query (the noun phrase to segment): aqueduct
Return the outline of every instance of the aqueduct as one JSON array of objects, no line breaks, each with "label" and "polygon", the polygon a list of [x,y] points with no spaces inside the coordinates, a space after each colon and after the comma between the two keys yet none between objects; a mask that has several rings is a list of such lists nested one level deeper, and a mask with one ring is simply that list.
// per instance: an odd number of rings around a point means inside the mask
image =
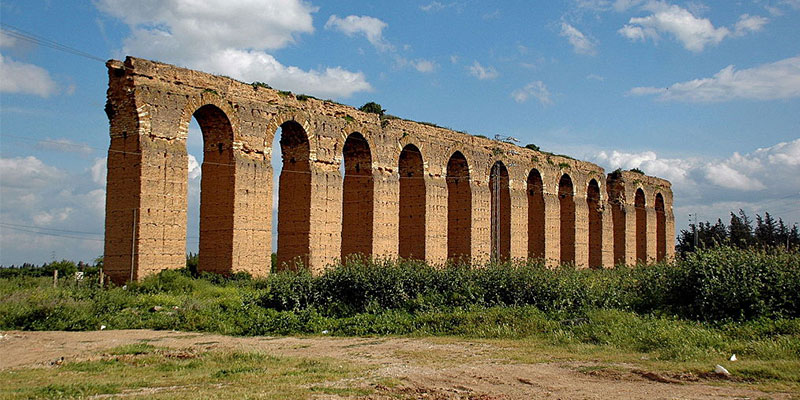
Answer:
[{"label": "aqueduct", "polygon": [[[572,262],[581,267],[605,267],[642,260],[662,260],[673,256],[674,223],[670,182],[633,171],[616,171],[608,175],[598,165],[421,123],[365,113],[348,106],[151,61],[129,57],[124,61],[108,61],[109,83],[106,111],[110,120],[105,237],[105,272],[116,282],[138,279],[161,270],[184,267],[187,235],[188,129],[192,117],[200,124],[204,143],[201,184],[199,270],[225,273],[244,271],[260,277],[269,273],[271,253],[276,251],[279,265],[294,265],[298,260],[317,274],[335,261],[352,254],[421,259],[436,265],[451,260],[485,262],[493,256],[503,259],[543,258],[554,262]],[[272,142],[278,132],[283,161],[278,188],[273,188]],[[272,205],[274,189],[278,189],[277,249],[272,249]]]}]

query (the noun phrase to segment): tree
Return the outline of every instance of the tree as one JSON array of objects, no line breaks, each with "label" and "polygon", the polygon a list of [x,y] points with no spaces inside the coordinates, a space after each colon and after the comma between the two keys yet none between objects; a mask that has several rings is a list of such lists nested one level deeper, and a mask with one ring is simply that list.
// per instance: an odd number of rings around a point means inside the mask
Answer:
[{"label": "tree", "polygon": [[368,102],[359,108],[360,111],[370,113],[374,113],[383,116],[386,110],[382,108],[380,104],[373,102]]},{"label": "tree", "polygon": [[740,248],[746,248],[752,245],[753,241],[753,235],[752,222],[741,208],[738,216],[731,211],[731,217],[729,229],[729,239],[731,244]]}]

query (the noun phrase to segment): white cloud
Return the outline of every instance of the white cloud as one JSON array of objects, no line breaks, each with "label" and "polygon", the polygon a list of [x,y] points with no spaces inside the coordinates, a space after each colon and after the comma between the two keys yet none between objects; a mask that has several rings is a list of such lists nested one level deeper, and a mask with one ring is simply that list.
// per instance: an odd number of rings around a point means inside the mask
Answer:
[{"label": "white cloud", "polygon": [[603,76],[592,73],[588,75],[587,75],[586,79],[589,80],[595,80],[601,82],[605,81],[605,77]]},{"label": "white cloud", "polygon": [[737,22],[734,27],[734,36],[743,36],[747,34],[747,33],[760,31],[768,22],[768,18],[759,16],[752,16],[748,14],[743,14]]},{"label": "white cloud", "polygon": [[105,187],[106,183],[107,169],[107,157],[96,159],[90,168],[90,174],[93,182],[97,185]]},{"label": "white cloud", "polygon": [[50,76],[47,70],[35,65],[12,60],[0,54],[0,92],[7,93],[12,93],[31,94],[46,98],[57,92],[57,86]]},{"label": "white cloud", "polygon": [[91,155],[95,150],[85,143],[78,143],[65,138],[60,139],[51,139],[41,140],[36,143],[36,146],[41,149],[60,152],[76,153],[84,155]]},{"label": "white cloud", "polygon": [[188,157],[188,177],[190,181],[194,181],[200,178],[202,170],[201,166],[193,155],[189,154]]},{"label": "white cloud", "polygon": [[773,63],[761,65],[753,68],[737,70],[732,65],[725,68],[712,77],[692,80],[673,84],[667,88],[645,87],[638,87],[631,89],[629,93],[633,95],[657,95],[660,100],[695,102],[717,102],[741,99],[760,100],[782,99],[800,97],[800,55]]},{"label": "white cloud", "polygon": [[431,61],[422,59],[419,59],[411,61],[411,65],[419,72],[424,73],[429,73],[434,71],[436,67],[435,63]]},{"label": "white cloud", "polygon": [[545,84],[539,80],[528,84],[524,87],[516,90],[512,92],[511,96],[516,102],[521,103],[527,101],[529,97],[535,97],[542,105],[548,105],[553,103],[550,97],[550,93]]},{"label": "white cloud", "polygon": [[275,87],[324,97],[335,96],[347,97],[357,92],[372,90],[362,72],[352,72],[339,67],[329,67],[317,70],[303,70],[297,67],[283,65],[266,51],[282,48],[295,42],[298,35],[312,33],[314,29],[312,14],[318,9],[301,0],[210,0],[202,2],[187,0],[132,2],[125,0],[98,0],[97,5],[99,9],[122,20],[130,26],[132,34],[124,40],[123,52],[130,54],[160,60],[214,73],[227,75],[245,81],[264,81]]},{"label": "white cloud", "polygon": [[593,55],[597,54],[595,41],[591,39],[574,27],[566,22],[562,22],[560,36],[566,37],[576,53],[587,55]]},{"label": "white cloud", "polygon": [[[0,220],[7,224],[13,224],[14,229],[4,226],[0,235],[0,262],[4,265],[32,262],[40,263],[50,259],[53,253],[58,258],[90,260],[102,253],[103,224],[105,198],[104,181],[98,174],[98,165],[104,166],[104,159],[97,160],[90,168],[77,172],[68,172],[32,156],[25,157],[0,158],[0,199]],[[38,234],[30,231],[41,231],[41,228],[57,229],[62,231],[48,231],[59,236]],[[66,233],[62,230],[95,233],[90,235]],[[64,235],[81,238],[65,238]]]},{"label": "white cloud", "polygon": [[380,19],[368,16],[360,16],[350,15],[342,19],[335,14],[330,16],[325,25],[325,29],[332,29],[337,30],[351,37],[358,34],[364,35],[371,44],[377,49],[381,51],[393,50],[393,46],[386,41],[383,36],[383,31],[388,25]]},{"label": "white cloud", "polygon": [[[642,7],[651,12],[648,16],[631,18],[628,23],[618,30],[619,34],[633,41],[660,40],[663,34],[671,35],[681,42],[686,49],[695,52],[702,52],[706,46],[719,44],[725,38],[731,36],[741,36],[750,32],[757,32],[769,21],[765,18],[758,16],[742,15],[732,30],[726,27],[715,27],[709,19],[697,17],[687,9],[660,1],[650,1]],[[632,5],[632,2],[624,2],[625,6]]]},{"label": "white cloud", "polygon": [[437,12],[447,8],[453,7],[457,4],[453,2],[449,3],[442,3],[438,1],[434,1],[426,5],[422,5],[419,7],[422,11],[429,12]]},{"label": "white cloud", "polygon": [[499,75],[495,68],[491,66],[483,67],[478,61],[474,61],[473,65],[468,67],[469,73],[474,76],[480,80],[489,80],[497,78]]}]

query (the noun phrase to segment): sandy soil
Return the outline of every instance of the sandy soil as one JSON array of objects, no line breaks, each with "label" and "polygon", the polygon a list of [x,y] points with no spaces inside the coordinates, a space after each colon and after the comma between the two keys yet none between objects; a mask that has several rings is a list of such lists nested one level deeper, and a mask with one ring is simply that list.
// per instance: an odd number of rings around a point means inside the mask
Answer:
[{"label": "sandy soil", "polygon": [[[108,348],[145,341],[157,346],[178,349],[236,349],[248,351],[261,351],[277,355],[308,357],[328,357],[371,366],[370,376],[338,383],[344,386],[373,387],[377,392],[369,399],[400,398],[448,399],[597,399],[616,398],[639,399],[671,399],[764,398],[787,399],[792,397],[787,393],[765,393],[737,384],[707,377],[687,376],[666,376],[621,365],[611,369],[592,369],[591,364],[574,362],[521,363],[499,357],[503,349],[492,344],[465,340],[455,343],[443,340],[420,338],[356,338],[234,337],[206,334],[168,331],[124,330],[85,332],[2,332],[0,339],[0,369],[49,365],[63,356],[66,361],[92,359]],[[401,384],[391,387],[379,385],[387,378]]]}]

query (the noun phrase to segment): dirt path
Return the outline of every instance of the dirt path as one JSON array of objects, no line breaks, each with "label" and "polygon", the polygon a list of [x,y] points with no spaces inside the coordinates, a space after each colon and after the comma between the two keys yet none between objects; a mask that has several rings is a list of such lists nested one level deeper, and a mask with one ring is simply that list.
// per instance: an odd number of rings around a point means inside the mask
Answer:
[{"label": "dirt path", "polygon": [[[368,397],[374,399],[395,398],[456,399],[523,399],[540,398],[563,399],[594,399],[617,398],[641,399],[792,398],[788,393],[764,393],[731,383],[703,380],[697,382],[640,371],[624,366],[612,369],[592,369],[587,363],[567,362],[536,363],[530,364],[515,362],[498,356],[503,349],[491,344],[464,340],[454,341],[420,338],[359,338],[233,337],[209,334],[142,330],[85,332],[2,332],[0,339],[0,369],[47,365],[63,356],[67,361],[91,359],[108,348],[145,341],[157,346],[179,349],[236,349],[248,351],[262,351],[272,354],[313,358],[326,357],[373,366],[371,374],[361,378],[359,382],[346,382],[342,384],[376,388],[378,394]],[[391,388],[375,383],[388,378],[401,383]]]}]

